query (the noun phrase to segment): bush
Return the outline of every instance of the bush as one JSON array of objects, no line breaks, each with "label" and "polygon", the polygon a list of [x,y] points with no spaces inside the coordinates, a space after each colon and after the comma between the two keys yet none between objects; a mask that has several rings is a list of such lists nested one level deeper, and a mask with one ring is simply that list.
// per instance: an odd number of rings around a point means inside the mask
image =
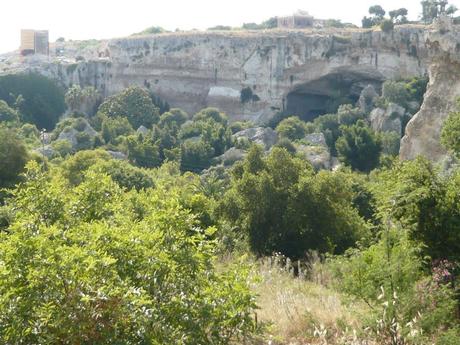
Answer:
[{"label": "bush", "polygon": [[350,166],[354,169],[366,172],[370,171],[378,166],[380,154],[382,149],[381,144],[379,139],[371,129],[365,125],[366,124],[360,119],[354,126],[345,126],[341,127],[342,132],[342,136],[337,139],[336,148],[338,155],[340,161]]},{"label": "bush", "polygon": [[386,19],[380,23],[380,27],[383,32],[388,33],[394,30],[394,24],[392,20]]},{"label": "bush", "polygon": [[234,169],[231,187],[220,202],[219,214],[247,239],[250,249],[258,256],[270,255],[277,251],[293,259],[303,258],[306,252],[311,249],[323,252],[340,253],[355,244],[356,239],[368,236],[365,222],[359,216],[357,210],[352,207],[353,193],[349,179],[340,174],[324,172],[315,175],[312,168],[299,158],[294,157],[283,148],[275,147],[267,158],[264,158],[262,148],[253,145],[243,163],[237,163]]},{"label": "bush", "polygon": [[455,112],[450,114],[443,124],[441,134],[441,144],[455,155],[458,156],[460,155],[460,112]]},{"label": "bush", "polygon": [[[27,183],[15,192],[14,206],[17,211],[9,227],[10,235],[0,237],[0,339],[3,344],[42,344],[73,343],[76,339],[89,344],[225,344],[242,342],[254,329],[252,315],[255,305],[247,283],[247,274],[244,268],[232,267],[227,271],[217,271],[214,267],[213,244],[205,238],[214,232],[214,228],[200,229],[192,214],[179,204],[179,190],[151,190],[147,192],[126,194],[106,175],[89,172],[80,186],[71,189],[49,176],[43,175],[36,165],[29,168]],[[135,212],[142,208],[146,214]]]},{"label": "bush", "polygon": [[299,140],[305,137],[307,133],[306,123],[296,116],[292,116],[285,119],[280,122],[276,128],[276,130],[281,138],[285,138],[292,141]]},{"label": "bush", "polygon": [[18,112],[14,109],[8,106],[8,105],[5,101],[1,100],[0,100],[0,123],[3,122],[18,122],[19,120],[19,116]]}]

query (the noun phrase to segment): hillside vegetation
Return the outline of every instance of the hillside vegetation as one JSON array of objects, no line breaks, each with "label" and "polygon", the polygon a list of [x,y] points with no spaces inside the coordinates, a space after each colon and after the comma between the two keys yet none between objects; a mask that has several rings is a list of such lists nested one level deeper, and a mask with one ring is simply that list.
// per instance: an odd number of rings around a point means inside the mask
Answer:
[{"label": "hillside vegetation", "polygon": [[[27,75],[0,77],[0,323],[1,344],[309,344],[455,345],[460,337],[458,278],[460,258],[460,173],[458,166],[460,115],[454,112],[443,127],[442,141],[452,158],[445,165],[435,165],[422,156],[412,161],[398,161],[399,142],[407,122],[420,106],[427,82],[426,78],[385,82],[382,93],[360,99],[359,104],[339,104],[337,111],[306,122],[294,114],[280,114],[264,127],[247,122],[232,122],[219,109],[207,108],[189,115],[146,90],[133,86],[104,100],[95,88],[74,86],[65,91],[43,76]],[[398,120],[396,127],[376,126],[372,113]]]}]

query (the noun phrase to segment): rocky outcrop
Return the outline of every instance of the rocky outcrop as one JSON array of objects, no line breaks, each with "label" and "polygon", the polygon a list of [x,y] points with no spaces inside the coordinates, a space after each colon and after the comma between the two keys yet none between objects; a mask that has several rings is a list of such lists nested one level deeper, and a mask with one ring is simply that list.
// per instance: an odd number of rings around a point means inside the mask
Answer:
[{"label": "rocky outcrop", "polygon": [[406,128],[405,135],[401,141],[400,156],[403,160],[413,159],[420,155],[427,157],[434,161],[440,161],[446,156],[446,152],[440,143],[440,135],[443,124],[449,113],[456,110],[456,101],[460,96],[460,28],[450,25],[450,19],[443,18],[426,36],[426,42],[429,48],[431,61],[429,68],[429,75],[430,79],[423,103],[419,111],[409,122]]},{"label": "rocky outcrop", "polygon": [[276,144],[278,140],[278,134],[272,129],[268,127],[267,128],[263,127],[258,127],[256,128],[249,128],[234,134],[233,137],[238,140],[240,138],[246,138],[250,141],[262,146],[268,151],[272,146]]},{"label": "rocky outcrop", "polygon": [[[77,52],[73,43],[66,56],[53,61],[35,61],[26,67],[57,79],[66,86],[75,84],[95,86],[103,96],[108,96],[134,84],[146,87],[175,107],[180,107],[192,114],[205,107],[211,106],[216,107],[227,113],[231,120],[250,120],[259,124],[264,123],[281,109],[293,113],[300,109],[317,115],[329,98],[336,96],[338,89],[358,99],[362,89],[369,85],[378,88],[383,80],[423,75],[426,71],[426,51],[423,26],[399,26],[394,32],[387,34],[377,30],[353,30],[343,29],[290,31],[282,30],[227,32],[199,32],[175,33],[114,39],[100,42]],[[242,89],[250,90],[250,100],[242,99],[241,94]],[[76,55],[83,55],[78,61],[72,60]]]},{"label": "rocky outcrop", "polygon": [[304,157],[308,161],[310,162],[313,167],[317,170],[321,170],[323,169],[327,170],[331,170],[333,165],[332,164],[332,158],[330,153],[327,147],[321,146],[313,146],[301,144],[296,146],[297,151],[299,155]]},{"label": "rocky outcrop", "polygon": [[401,135],[402,127],[402,122],[406,112],[404,108],[394,103],[390,103],[386,109],[376,108],[370,113],[370,118],[371,126],[375,131],[382,132],[395,132]]},{"label": "rocky outcrop", "polygon": [[358,106],[360,109],[362,113],[367,114],[371,112],[377,99],[379,96],[375,89],[372,85],[367,85],[362,91],[359,98],[358,102]]},{"label": "rocky outcrop", "polygon": [[[80,50],[73,41],[65,56],[44,61],[33,57],[25,59],[25,63],[11,63],[10,57],[0,59],[0,73],[15,73],[19,71],[36,71],[56,79],[64,85],[95,86],[105,98],[131,85],[143,86],[160,96],[173,106],[182,108],[192,114],[206,106],[216,107],[227,113],[231,121],[250,120],[258,124],[264,124],[279,111],[300,115],[305,119],[310,119],[325,111],[324,106],[339,94],[358,100],[363,90],[370,84],[378,93],[384,79],[397,79],[425,75],[429,71],[430,81],[425,100],[419,111],[408,124],[399,155],[404,159],[411,159],[420,154],[438,161],[445,153],[439,143],[439,134],[444,120],[455,107],[455,100],[460,94],[460,27],[452,25],[451,19],[442,17],[434,26],[412,25],[399,25],[390,33],[373,30],[354,29],[302,30],[295,31],[281,30],[226,32],[193,32],[131,37],[95,42]],[[372,96],[369,88],[359,104],[362,110],[369,110],[368,103]],[[251,95],[249,99],[240,96],[242,90]],[[82,56],[76,61],[76,54]]]}]

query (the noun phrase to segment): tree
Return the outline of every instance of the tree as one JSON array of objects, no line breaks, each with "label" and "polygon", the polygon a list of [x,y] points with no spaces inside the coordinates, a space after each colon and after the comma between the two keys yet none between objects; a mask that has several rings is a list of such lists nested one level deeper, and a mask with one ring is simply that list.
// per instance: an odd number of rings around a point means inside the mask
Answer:
[{"label": "tree", "polygon": [[277,131],[281,138],[286,138],[293,141],[301,139],[305,137],[307,133],[306,123],[299,118],[300,117],[295,116],[291,116],[281,121],[276,128],[276,132]]},{"label": "tree", "polygon": [[432,23],[434,19],[438,17],[440,13],[445,13],[446,11],[446,6],[449,2],[445,0],[441,1],[435,0],[423,0],[425,1],[421,1],[422,9],[422,19],[426,24]]},{"label": "tree", "polygon": [[[0,76],[0,100],[4,100],[12,107],[18,105],[17,109],[22,116],[21,120],[24,122],[34,123],[40,129],[44,128],[48,130],[52,130],[59,119],[66,109],[63,89],[52,80],[40,75],[31,73],[32,74],[19,74]],[[19,103],[18,98],[21,100]]]},{"label": "tree", "polygon": [[19,113],[14,109],[8,106],[8,105],[5,101],[1,100],[0,101],[0,123],[3,122],[11,122],[15,123],[19,121]]},{"label": "tree", "polygon": [[128,153],[128,157],[131,162],[136,165],[140,167],[147,168],[154,168],[160,166],[162,162],[160,154],[160,149],[157,143],[153,139],[152,137],[142,135],[142,134],[127,136],[126,144]]},{"label": "tree", "polygon": [[117,139],[121,136],[127,136],[134,133],[134,131],[132,127],[127,118],[123,117],[110,117],[104,116],[102,123],[102,128],[101,132],[102,136],[106,143],[110,143],[115,144],[117,143]]},{"label": "tree", "polygon": [[111,159],[110,154],[103,150],[99,149],[97,150],[92,150],[80,151],[66,159],[61,166],[61,174],[70,184],[75,186],[80,184],[84,179],[84,173],[92,166],[101,161],[107,161]]},{"label": "tree", "polygon": [[394,10],[389,12],[390,17],[392,21],[394,21],[399,24],[403,24],[408,22],[407,18],[408,12],[409,11],[405,8],[399,8],[401,9]]},{"label": "tree", "polygon": [[10,129],[4,126],[0,125],[0,188],[10,188],[12,187],[21,180],[21,175],[24,171],[25,165],[30,158],[27,150],[24,144],[19,138],[17,133],[14,129]]},{"label": "tree", "polygon": [[374,5],[369,8],[369,14],[373,15],[378,18],[383,19],[384,15],[385,17],[386,11],[379,5]]},{"label": "tree", "polygon": [[100,102],[101,97],[98,91],[93,87],[89,86],[82,88],[78,85],[74,85],[68,89],[65,95],[65,101],[67,105],[70,112],[77,113],[82,113],[89,116],[93,116]]},{"label": "tree", "polygon": [[460,112],[451,113],[445,121],[442,128],[441,135],[441,143],[444,147],[452,152],[455,156],[460,156]]},{"label": "tree", "polygon": [[209,167],[211,162],[211,158],[215,155],[215,151],[211,145],[203,140],[193,141],[195,140],[187,140],[181,144],[181,170],[186,171],[199,172]]},{"label": "tree", "polygon": [[151,189],[139,193],[133,190],[126,194],[106,175],[91,170],[79,186],[71,188],[54,176],[42,173],[36,165],[31,165],[27,173],[27,182],[14,192],[13,206],[16,211],[8,229],[9,235],[0,237],[0,340],[2,344],[69,344],[78,341],[89,344],[224,344],[239,343],[253,332],[255,327],[252,317],[255,306],[254,299],[249,290],[245,268],[235,265],[224,271],[215,269],[214,244],[207,239],[216,230],[200,227],[195,215],[181,205],[181,192],[178,187],[167,189]]},{"label": "tree", "polygon": [[380,23],[380,27],[383,32],[387,33],[391,32],[394,28],[394,24],[392,20],[386,19],[385,19]]},{"label": "tree", "polygon": [[171,109],[167,112],[163,113],[160,118],[159,125],[162,129],[163,128],[167,126],[171,128],[171,127],[176,126],[179,128],[183,124],[189,119],[188,114],[182,110],[177,108],[172,108],[174,109]]},{"label": "tree", "polygon": [[379,213],[398,223],[409,232],[409,238],[422,245],[422,255],[429,256],[432,260],[447,259],[456,262],[460,261],[460,234],[458,230],[460,225],[460,201],[458,195],[458,188],[460,188],[460,174],[458,170],[448,177],[443,177],[427,159],[420,157],[412,161],[402,162],[381,172],[373,187],[373,191],[376,196]]},{"label": "tree", "polygon": [[205,108],[198,112],[193,118],[194,121],[198,121],[207,120],[211,119],[219,123],[226,124],[227,124],[228,120],[228,118],[226,114],[219,111],[218,109],[214,108]]},{"label": "tree", "polygon": [[380,141],[373,131],[360,119],[354,126],[341,126],[342,136],[336,141],[336,147],[339,158],[339,160],[357,170],[368,172],[370,171],[378,166],[380,154],[382,149]]},{"label": "tree", "polygon": [[294,157],[283,148],[276,147],[272,149],[268,157],[264,158],[262,149],[254,144],[250,150],[245,160],[235,166],[230,188],[221,201],[218,209],[223,218],[241,231],[247,240],[252,251],[259,256],[269,255],[279,252],[293,259],[303,258],[308,250],[317,250],[324,252],[339,253],[354,245],[357,238],[365,235],[367,229],[357,210],[352,207],[353,196],[350,181],[340,173],[334,174],[326,172],[315,175],[311,166],[298,158]]},{"label": "tree", "polygon": [[103,102],[99,108],[98,113],[103,114],[109,117],[126,117],[135,130],[142,125],[149,128],[150,127],[158,122],[160,116],[158,107],[154,105],[148,92],[144,89],[137,87],[131,87],[124,90],[118,94],[110,97]]}]

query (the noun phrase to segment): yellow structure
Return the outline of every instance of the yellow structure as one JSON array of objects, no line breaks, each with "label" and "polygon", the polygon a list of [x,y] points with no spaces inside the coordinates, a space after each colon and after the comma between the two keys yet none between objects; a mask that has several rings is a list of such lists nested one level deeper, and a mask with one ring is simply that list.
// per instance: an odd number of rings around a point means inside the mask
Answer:
[{"label": "yellow structure", "polygon": [[49,32],[46,30],[38,30],[23,29],[21,32],[21,41],[20,52],[23,56],[27,55],[36,54],[49,55]]}]

